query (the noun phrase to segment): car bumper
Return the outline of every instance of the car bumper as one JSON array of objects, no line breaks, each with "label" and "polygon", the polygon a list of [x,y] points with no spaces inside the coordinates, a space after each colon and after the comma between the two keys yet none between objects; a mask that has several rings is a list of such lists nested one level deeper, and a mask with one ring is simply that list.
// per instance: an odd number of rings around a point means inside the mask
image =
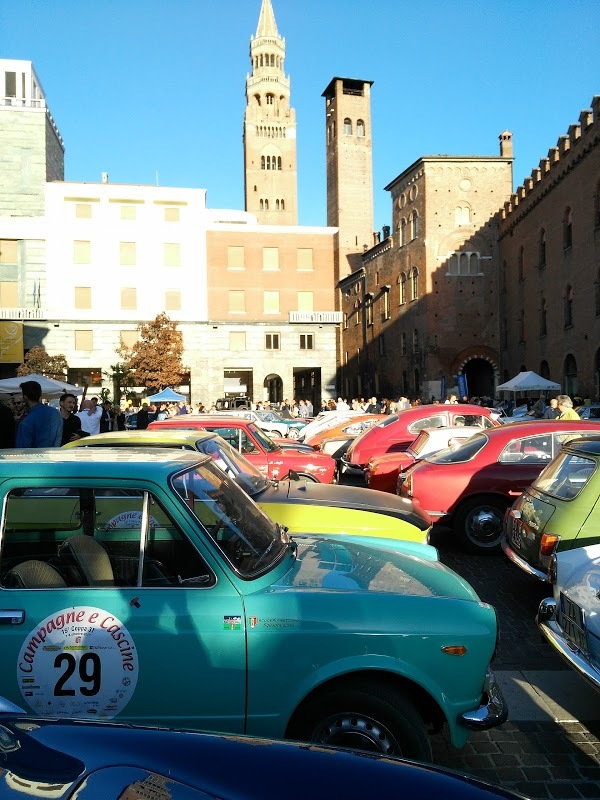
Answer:
[{"label": "car bumper", "polygon": [[547,572],[537,569],[530,564],[521,556],[516,553],[510,546],[506,538],[502,540],[501,545],[504,553],[510,561],[524,571],[524,572],[540,581],[548,583],[550,582],[549,576]]},{"label": "car bumper", "polygon": [[543,635],[558,653],[570,666],[581,674],[596,690],[600,692],[600,672],[593,666],[585,655],[572,643],[568,641],[556,619],[556,602],[554,598],[547,598],[540,603],[536,621]]},{"label": "car bumper", "polygon": [[477,709],[461,714],[461,720],[464,725],[470,729],[483,730],[498,726],[504,723],[508,717],[508,707],[499,685],[492,670],[488,667],[481,703]]}]

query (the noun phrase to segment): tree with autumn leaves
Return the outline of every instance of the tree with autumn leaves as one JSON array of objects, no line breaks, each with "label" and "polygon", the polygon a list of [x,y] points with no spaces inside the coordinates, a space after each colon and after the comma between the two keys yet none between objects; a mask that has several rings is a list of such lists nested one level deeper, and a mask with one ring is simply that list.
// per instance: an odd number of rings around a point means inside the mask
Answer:
[{"label": "tree with autumn leaves", "polygon": [[43,346],[34,346],[29,349],[25,355],[24,361],[17,369],[17,376],[22,377],[33,374],[37,374],[60,381],[65,381],[67,376],[68,364],[65,356],[61,354],[54,356],[50,356]]},{"label": "tree with autumn leaves", "polygon": [[123,345],[116,351],[123,361],[122,367],[129,372],[133,385],[146,387],[150,394],[158,392],[165,388],[179,385],[187,370],[182,366],[183,343],[182,333],[177,329],[177,325],[162,311],[153,321],[138,326],[139,340],[130,348]]}]

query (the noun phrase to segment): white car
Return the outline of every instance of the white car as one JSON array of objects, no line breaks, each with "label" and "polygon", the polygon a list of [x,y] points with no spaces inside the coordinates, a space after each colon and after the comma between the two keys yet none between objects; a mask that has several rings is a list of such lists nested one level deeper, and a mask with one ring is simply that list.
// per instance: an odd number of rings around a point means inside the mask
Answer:
[{"label": "white car", "polygon": [[247,410],[224,410],[223,413],[229,416],[234,416],[243,418],[253,422],[258,427],[270,435],[275,435],[284,438],[298,439],[307,424],[300,418],[284,419],[274,412],[270,410],[259,411]]},{"label": "white car", "polygon": [[322,411],[310,422],[304,427],[300,438],[303,442],[316,433],[329,427],[333,427],[341,423],[346,419],[351,419],[354,417],[364,414],[365,412],[361,410],[339,411],[333,410],[331,411]]},{"label": "white car", "polygon": [[544,636],[567,663],[581,674],[596,690],[600,691],[600,543],[561,552],[552,557],[550,574],[553,585],[554,596],[543,600],[538,610],[537,623]]}]

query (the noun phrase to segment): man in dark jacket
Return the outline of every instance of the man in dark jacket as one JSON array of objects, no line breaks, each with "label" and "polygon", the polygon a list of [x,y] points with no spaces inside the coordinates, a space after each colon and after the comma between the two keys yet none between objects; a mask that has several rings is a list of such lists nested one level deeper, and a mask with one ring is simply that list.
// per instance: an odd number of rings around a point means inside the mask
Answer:
[{"label": "man in dark jacket", "polygon": [[147,404],[143,404],[137,413],[137,424],[136,426],[138,430],[147,429],[149,422],[149,412]]},{"label": "man in dark jacket", "polygon": [[64,393],[59,400],[59,411],[63,421],[63,427],[61,445],[79,439],[88,434],[82,431],[80,418],[74,412],[77,402],[75,395],[68,393]]}]

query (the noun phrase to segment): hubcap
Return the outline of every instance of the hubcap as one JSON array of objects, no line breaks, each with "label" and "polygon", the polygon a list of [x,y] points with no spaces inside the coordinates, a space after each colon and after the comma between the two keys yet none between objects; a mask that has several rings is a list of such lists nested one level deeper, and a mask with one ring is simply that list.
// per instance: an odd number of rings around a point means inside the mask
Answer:
[{"label": "hubcap", "polygon": [[333,715],[319,725],[312,734],[311,741],[323,744],[337,746],[388,755],[401,755],[402,751],[395,739],[387,728],[375,720],[365,716],[347,712]]},{"label": "hubcap", "polygon": [[490,546],[497,544],[502,535],[502,519],[497,508],[490,506],[481,506],[474,510],[467,519],[466,525],[467,533],[470,539],[479,545]]}]

